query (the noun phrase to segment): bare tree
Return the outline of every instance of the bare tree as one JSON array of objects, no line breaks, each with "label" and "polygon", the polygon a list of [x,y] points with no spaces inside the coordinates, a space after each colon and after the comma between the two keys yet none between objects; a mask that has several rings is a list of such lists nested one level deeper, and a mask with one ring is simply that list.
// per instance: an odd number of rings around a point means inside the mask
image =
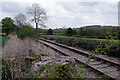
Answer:
[{"label": "bare tree", "polygon": [[33,17],[32,20],[33,21],[35,22],[36,26],[36,31],[37,31],[39,24],[41,27],[45,27],[44,23],[47,18],[46,12],[45,9],[41,8],[40,4],[39,4],[33,3],[35,4],[31,4],[33,5],[28,8],[28,13]]},{"label": "bare tree", "polygon": [[19,27],[20,27],[24,25],[26,25],[26,16],[24,14],[20,13],[17,15],[16,14],[15,20],[15,24]]}]

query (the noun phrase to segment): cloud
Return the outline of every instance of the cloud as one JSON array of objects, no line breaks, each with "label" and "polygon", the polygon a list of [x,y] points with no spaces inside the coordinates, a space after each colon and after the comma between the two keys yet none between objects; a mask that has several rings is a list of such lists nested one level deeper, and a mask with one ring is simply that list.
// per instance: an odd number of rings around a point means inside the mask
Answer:
[{"label": "cloud", "polygon": [[4,14],[0,18],[1,20],[4,17],[9,16],[13,18],[20,12],[26,14],[26,16],[27,16],[29,20],[30,16],[30,15],[27,14],[26,13],[27,7],[31,5],[33,3],[37,3],[41,4],[41,7],[45,8],[47,12],[48,18],[46,25],[50,28],[59,28],[64,26],[69,27],[79,27],[85,25],[92,25],[96,24],[107,25],[116,25],[118,24],[117,19],[118,15],[117,8],[117,0],[111,0],[111,2],[108,2],[108,0],[105,1],[105,0],[86,0],[83,1],[83,0],[50,0],[26,0],[22,1],[10,0],[2,0],[2,11],[0,13]]}]

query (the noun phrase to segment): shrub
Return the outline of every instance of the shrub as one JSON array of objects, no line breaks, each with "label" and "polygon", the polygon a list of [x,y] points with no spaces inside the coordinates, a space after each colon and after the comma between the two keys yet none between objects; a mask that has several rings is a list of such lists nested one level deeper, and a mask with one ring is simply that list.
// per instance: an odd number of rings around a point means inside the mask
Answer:
[{"label": "shrub", "polygon": [[17,32],[17,34],[18,38],[23,39],[25,39],[27,37],[34,37],[34,31],[32,27],[25,25],[21,27],[20,28]]},{"label": "shrub", "polygon": [[41,76],[40,78],[51,78],[64,79],[68,79],[77,77],[78,79],[77,74],[78,76],[78,72],[76,68],[70,64],[63,65],[61,64],[53,64],[52,66],[47,68],[48,69],[48,73],[47,71],[46,75]]},{"label": "shrub", "polygon": [[53,30],[51,28],[47,31],[47,35],[53,35]]},{"label": "shrub", "polygon": [[72,36],[73,35],[73,31],[72,28],[69,27],[66,32],[67,37],[68,36]]}]

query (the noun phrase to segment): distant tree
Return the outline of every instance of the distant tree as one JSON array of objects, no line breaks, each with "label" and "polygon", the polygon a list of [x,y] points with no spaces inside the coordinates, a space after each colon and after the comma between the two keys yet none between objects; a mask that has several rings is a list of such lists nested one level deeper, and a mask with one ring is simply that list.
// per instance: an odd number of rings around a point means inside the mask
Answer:
[{"label": "distant tree", "polygon": [[118,33],[118,38],[120,41],[120,30]]},{"label": "distant tree", "polygon": [[33,5],[28,8],[28,13],[33,17],[32,20],[33,21],[35,22],[36,26],[36,32],[38,28],[38,25],[42,26],[40,27],[45,27],[44,23],[47,18],[46,12],[45,9],[41,8],[41,6],[40,5],[35,3],[36,4],[31,4]]},{"label": "distant tree", "polygon": [[75,35],[77,34],[77,31],[76,30],[72,30],[72,34]]},{"label": "distant tree", "polygon": [[0,29],[2,26],[2,24],[0,20]]},{"label": "distant tree", "polygon": [[0,20],[0,34],[2,31],[2,25]]},{"label": "distant tree", "polygon": [[68,36],[72,36],[73,35],[73,31],[72,28],[69,27],[66,32],[67,37]]},{"label": "distant tree", "polygon": [[47,35],[53,35],[53,30],[51,28],[47,31]]},{"label": "distant tree", "polygon": [[15,26],[14,21],[9,17],[5,17],[7,18],[2,19],[1,24],[2,22],[2,32],[4,32],[8,35],[10,32],[14,31]]},{"label": "distant tree", "polygon": [[14,21],[15,19],[15,22],[16,26],[20,27],[24,25],[26,25],[26,16],[24,14],[20,13],[17,15],[16,14]]},{"label": "distant tree", "polygon": [[84,36],[86,34],[84,28],[80,28],[79,34],[80,36]]},{"label": "distant tree", "polygon": [[96,29],[91,29],[91,34],[92,36],[96,36],[96,32],[97,34]]}]

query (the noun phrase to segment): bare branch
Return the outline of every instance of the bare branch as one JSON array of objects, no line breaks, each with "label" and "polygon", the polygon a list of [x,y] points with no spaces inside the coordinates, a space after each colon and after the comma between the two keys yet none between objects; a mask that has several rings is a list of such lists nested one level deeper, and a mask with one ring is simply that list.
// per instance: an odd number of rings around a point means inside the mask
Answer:
[{"label": "bare branch", "polygon": [[20,13],[15,17],[15,24],[19,27],[26,24],[26,16],[24,14]]},{"label": "bare branch", "polygon": [[45,9],[41,8],[41,6],[40,5],[35,3],[36,4],[31,4],[33,5],[28,8],[28,13],[33,17],[32,20],[33,21],[35,22],[36,26],[36,31],[38,27],[39,24],[41,28],[42,26],[43,28],[44,23],[47,19],[47,15]]}]

